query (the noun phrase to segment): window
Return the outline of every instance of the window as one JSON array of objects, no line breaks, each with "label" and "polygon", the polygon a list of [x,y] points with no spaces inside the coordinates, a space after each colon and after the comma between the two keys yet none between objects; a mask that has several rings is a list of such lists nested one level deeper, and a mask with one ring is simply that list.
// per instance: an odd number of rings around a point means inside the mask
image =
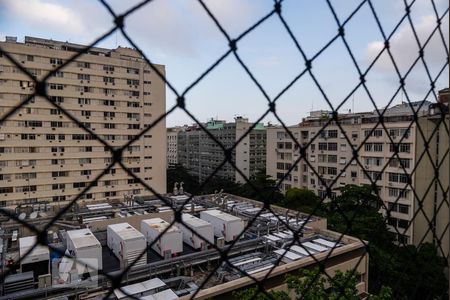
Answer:
[{"label": "window", "polygon": [[80,188],[85,187],[87,186],[86,182],[76,182],[74,183],[73,184],[73,188]]},{"label": "window", "polygon": [[356,178],[357,176],[357,172],[355,171],[351,171],[351,176],[352,178]]},{"label": "window", "polygon": [[64,85],[60,84],[58,84],[50,83],[49,86],[50,89],[55,90],[62,90],[64,89]]},{"label": "window", "polygon": [[90,63],[86,62],[77,62],[77,67],[82,68],[90,68]]},{"label": "window", "polygon": [[127,73],[132,74],[139,74],[139,69],[133,68],[127,68]]},{"label": "window", "polygon": [[383,133],[383,130],[381,129],[376,129],[371,132],[371,130],[365,130],[364,133],[365,137],[369,136],[374,137],[382,137]]},{"label": "window", "polygon": [[52,186],[52,190],[66,189],[65,188],[65,184],[53,184]]},{"label": "window", "polygon": [[407,189],[389,188],[388,191],[388,193],[390,197],[401,198],[408,198],[410,192],[411,191]]},{"label": "window", "polygon": [[59,121],[53,121],[51,122],[50,123],[50,127],[57,127],[59,128],[64,127],[63,124],[63,122]]},{"label": "window", "polygon": [[52,102],[56,103],[60,104],[58,103],[63,103],[64,101],[64,97],[58,96],[51,96],[50,99]]},{"label": "window", "polygon": [[392,182],[407,183],[408,183],[408,175],[400,173],[388,173],[388,180]]},{"label": "window", "polygon": [[381,172],[373,171],[367,171],[367,175],[365,172],[364,174],[364,178],[366,179],[370,179],[374,181],[381,180],[382,180],[382,174]]},{"label": "window", "polygon": [[89,82],[90,78],[90,75],[88,74],[77,74],[78,81],[79,80],[88,80]]},{"label": "window", "polygon": [[31,62],[34,61],[34,56],[32,55],[28,55],[26,56],[27,60],[27,61]]},{"label": "window", "polygon": [[79,173],[83,176],[87,176],[91,175],[91,170],[83,170]]},{"label": "window", "polygon": [[397,144],[390,144],[390,152],[394,152],[396,146],[398,146],[398,152],[401,153],[410,153],[411,151],[411,144],[407,143],[401,143]]},{"label": "window", "polygon": [[408,228],[409,224],[410,223],[406,220],[400,219],[398,219],[398,222],[397,227],[405,229]]},{"label": "window", "polygon": [[398,205],[398,212],[405,214],[408,214],[409,212],[409,205],[399,204]]},{"label": "window", "polygon": [[328,150],[331,151],[337,151],[337,143],[328,143]]},{"label": "window", "polygon": [[63,62],[62,59],[58,58],[50,58],[50,64],[56,65],[60,65],[64,63]]},{"label": "window", "polygon": [[59,109],[50,109],[50,114],[53,115],[61,115],[62,113],[63,112]]},{"label": "window", "polygon": [[114,83],[114,78],[112,77],[103,77],[103,82],[106,83]]},{"label": "window", "polygon": [[91,100],[86,98],[78,98],[78,104],[83,105],[89,105],[91,104]]},{"label": "window", "polygon": [[128,129],[140,129],[140,125],[138,124],[128,124]]},{"label": "window", "polygon": [[324,151],[322,150],[327,150],[327,143],[319,143],[318,148],[318,149]]},{"label": "window", "polygon": [[331,163],[337,163],[337,155],[328,155],[328,162]]},{"label": "window", "polygon": [[329,130],[328,133],[328,138],[337,138],[338,136],[338,131],[336,130]]},{"label": "window", "polygon": [[390,162],[389,161],[389,166],[392,167],[397,167],[402,168],[400,167],[406,168],[410,168],[410,159],[406,159],[400,158],[401,159],[396,158],[392,158]]},{"label": "window", "polygon": [[116,128],[114,123],[104,123],[104,128],[107,129],[114,129]]},{"label": "window", "polygon": [[57,72],[53,72],[51,76],[54,77],[62,78],[64,77],[64,73],[61,71],[55,71]]},{"label": "window", "polygon": [[365,151],[368,152],[382,152],[383,150],[383,144],[381,143],[366,143],[364,146]]},{"label": "window", "polygon": [[108,106],[115,106],[115,101],[113,100],[103,100],[103,105]]},{"label": "window", "polygon": [[13,191],[13,187],[0,187],[0,194],[5,194],[14,192]]},{"label": "window", "polygon": [[81,115],[86,117],[90,117],[91,116],[91,112],[89,111],[81,111]]},{"label": "window", "polygon": [[114,70],[114,66],[110,65],[104,65],[103,68],[104,71],[108,71],[113,72]]},{"label": "window", "polygon": [[52,177],[66,177],[68,176],[68,172],[66,171],[55,171],[53,172],[52,173]]},{"label": "window", "polygon": [[56,140],[56,138],[55,134],[46,134],[46,139],[49,140]]},{"label": "window", "polygon": [[91,163],[91,158],[80,158],[79,161],[80,164],[87,164]]},{"label": "window", "polygon": [[127,79],[127,84],[130,85],[139,85],[139,80],[131,79]]},{"label": "window", "polygon": [[127,102],[127,107],[133,107],[138,108],[139,106],[139,102]]},{"label": "window", "polygon": [[104,117],[108,117],[112,118],[115,117],[115,112],[104,112]]},{"label": "window", "polygon": [[332,167],[328,167],[328,175],[337,175],[337,168]]},{"label": "window", "polygon": [[36,135],[34,134],[21,134],[21,139],[24,140],[34,140],[36,139]]}]

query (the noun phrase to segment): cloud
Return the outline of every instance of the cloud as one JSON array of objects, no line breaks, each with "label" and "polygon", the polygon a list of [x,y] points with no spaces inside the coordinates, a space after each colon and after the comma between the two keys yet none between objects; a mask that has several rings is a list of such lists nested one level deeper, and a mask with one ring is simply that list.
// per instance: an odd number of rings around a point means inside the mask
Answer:
[{"label": "cloud", "polygon": [[15,18],[23,19],[38,26],[50,27],[54,30],[63,30],[70,34],[82,34],[85,30],[81,17],[74,11],[69,8],[59,4],[51,3],[47,1],[39,0],[23,0],[19,1],[13,0],[4,0],[3,4],[9,12],[9,13],[14,15]]},{"label": "cloud", "polygon": [[[390,48],[393,56],[401,72],[404,74],[418,57],[419,48],[411,28],[407,21],[393,36],[390,41]],[[429,66],[438,68],[442,67],[446,60],[446,55],[444,46],[438,32],[436,31],[424,49],[425,59]],[[433,31],[437,24],[435,15],[426,15],[418,19],[414,26],[422,47]],[[371,63],[384,47],[384,41],[374,41],[368,44],[365,53],[365,59],[366,63]],[[382,72],[393,72],[392,61],[385,50],[378,60],[375,66],[376,70]],[[445,39],[445,46],[448,50],[448,39],[449,31],[448,18],[444,18],[441,28]]]}]

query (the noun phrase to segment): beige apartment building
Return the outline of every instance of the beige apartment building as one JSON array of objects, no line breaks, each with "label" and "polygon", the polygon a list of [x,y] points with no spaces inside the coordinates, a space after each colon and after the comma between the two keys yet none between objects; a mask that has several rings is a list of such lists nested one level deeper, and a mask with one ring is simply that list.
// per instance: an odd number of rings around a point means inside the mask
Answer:
[{"label": "beige apartment building", "polygon": [[[45,99],[37,96],[0,125],[0,184],[1,206],[11,206],[30,203],[63,203],[72,199],[112,162],[112,157],[105,145],[96,140]],[[165,111],[165,84],[136,51],[129,48],[106,49],[94,47],[48,78],[46,88],[51,101],[59,104],[74,117],[114,147],[120,147],[128,142]],[[165,119],[124,150],[123,162],[137,175],[158,192],[164,193],[166,186],[166,142]],[[1,50],[10,55],[39,80],[85,47],[81,45],[25,36],[24,44],[10,37],[4,42],[0,42]],[[6,56],[0,54],[0,115],[7,113],[34,92],[34,82],[17,68]],[[116,164],[79,201],[101,201],[117,198],[123,199],[125,195],[144,195],[151,194],[127,174]],[[165,74],[164,65],[155,65],[159,72]]]},{"label": "beige apartment building", "polygon": [[[433,133],[434,125],[430,111],[431,102],[412,102],[412,108],[418,112],[420,128],[428,128],[423,135],[417,126],[410,105],[405,103],[386,109],[383,120],[386,130],[377,125],[379,118],[374,112],[340,114],[339,119],[343,132],[334,121],[329,122],[331,114],[325,111],[313,112],[299,124],[289,127],[298,143],[303,146],[309,145],[306,150],[307,162],[303,159],[294,167],[293,172],[284,179],[281,186],[282,190],[287,191],[290,187],[305,188],[311,190],[321,197],[326,197],[326,187],[331,185],[333,198],[338,192],[338,188],[350,184],[371,184],[369,177],[376,181],[381,199],[391,211],[387,226],[396,234],[399,242],[418,244],[424,239],[431,242],[433,238],[432,233],[424,234],[428,228],[427,219],[439,223],[432,210],[443,200],[442,194],[433,198],[434,192],[426,192],[433,178],[434,169],[430,165],[430,158],[423,154],[424,139],[429,140],[431,136],[430,151],[433,159],[447,160],[448,169],[448,157],[443,154],[448,148],[448,131],[445,137],[444,125],[440,124],[439,139]],[[298,159],[300,151],[291,138],[282,127],[272,127],[267,129],[267,174],[280,180]],[[430,206],[425,218],[421,212],[416,216],[420,206],[419,199],[425,198],[426,207]],[[442,219],[443,229],[448,223],[448,206],[444,205],[440,215],[445,216],[443,210],[447,211],[446,218]],[[353,155],[352,146],[358,149],[358,157],[361,165],[352,160]],[[448,189],[448,171],[446,182],[443,174],[445,170],[441,169],[440,179]],[[437,146],[440,150],[438,155],[435,150]],[[393,153],[398,149],[398,157]],[[415,194],[411,187],[415,188]]]}]

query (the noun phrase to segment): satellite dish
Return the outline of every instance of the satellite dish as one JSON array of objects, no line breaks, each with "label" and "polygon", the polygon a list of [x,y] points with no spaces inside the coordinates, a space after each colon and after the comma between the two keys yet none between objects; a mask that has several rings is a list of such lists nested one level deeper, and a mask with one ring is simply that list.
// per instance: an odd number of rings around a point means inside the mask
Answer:
[{"label": "satellite dish", "polygon": [[30,215],[30,219],[36,219],[38,215],[38,213],[36,212],[32,212]]},{"label": "satellite dish", "polygon": [[26,217],[26,213],[24,212],[22,213],[18,216],[19,221],[20,220],[24,220]]}]

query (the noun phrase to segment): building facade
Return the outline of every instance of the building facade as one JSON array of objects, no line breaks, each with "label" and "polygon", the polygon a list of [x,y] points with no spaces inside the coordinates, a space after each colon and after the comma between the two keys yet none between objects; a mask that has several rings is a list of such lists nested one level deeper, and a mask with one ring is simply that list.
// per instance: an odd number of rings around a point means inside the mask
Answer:
[{"label": "building facade", "polygon": [[[28,104],[20,108],[2,123],[0,129],[0,155],[1,173],[0,182],[1,206],[7,206],[40,202],[63,203],[73,198],[112,162],[112,155],[107,148],[50,102],[56,103],[113,147],[120,147],[136,136],[144,128],[165,112],[165,84],[134,49],[120,47],[116,49],[92,48],[47,79],[46,89],[51,102],[39,96],[33,97]],[[160,193],[165,193],[166,145],[165,120],[163,120],[123,151],[123,161],[134,173]],[[0,42],[1,49],[10,55],[39,80],[51,71],[68,60],[86,46],[31,37],[25,37],[25,43],[19,43],[15,38],[8,38],[6,42]],[[34,92],[34,81],[21,71],[4,55],[0,55],[0,115],[5,114]],[[151,194],[115,164],[79,201],[90,201],[120,198],[132,194]],[[163,65],[154,65],[162,75],[166,72]]]},{"label": "building facade", "polygon": [[[263,124],[256,124],[255,126],[247,136],[243,137],[245,133],[253,124],[246,119],[241,117],[236,117],[234,122],[228,122],[220,120],[211,120],[203,125],[227,149],[231,148],[239,141],[237,145],[232,151],[232,161],[246,177],[252,176],[260,169],[264,169],[266,162],[266,129]],[[223,153],[223,149],[205,132],[198,126],[190,126],[177,131],[176,145],[176,150],[178,163],[182,165],[189,170],[189,172],[201,182],[213,173],[216,168],[221,165],[225,158]],[[244,182],[242,175],[229,163],[225,163],[218,171],[215,175],[238,182]],[[168,129],[168,137],[173,134],[174,129]]]},{"label": "building facade", "polygon": [[[441,190],[441,195],[434,199],[429,199],[433,193],[427,191],[433,177],[434,168],[430,164],[436,165],[436,161],[448,159],[443,153],[448,152],[448,135],[443,124],[439,124],[438,134],[434,133],[436,126],[430,113],[431,102],[419,101],[411,104],[403,103],[386,109],[383,116],[384,127],[379,123],[380,117],[375,112],[339,114],[339,127],[331,118],[331,113],[322,111],[312,113],[299,124],[289,128],[297,142],[306,149],[306,160],[300,160],[300,150],[283,128],[273,127],[267,129],[267,174],[279,180],[283,179],[281,187],[284,192],[292,187],[305,188],[313,191],[320,197],[327,198],[326,185],[332,189],[331,198],[339,193],[338,189],[348,184],[369,185],[376,181],[378,192],[386,207],[390,209],[390,215],[387,219],[388,227],[395,233],[400,243],[415,244],[421,243],[424,237],[431,242],[430,232],[424,233],[429,227],[426,223],[433,218],[436,207],[447,197],[436,182],[436,188]],[[422,214],[421,201],[435,208],[428,208],[428,213]],[[352,147],[357,150],[360,163],[354,160]],[[430,157],[423,147],[429,139]],[[446,175],[440,175],[441,180],[447,175],[446,187],[448,191],[448,170]],[[413,110],[417,112],[418,122],[414,122]],[[442,219],[445,227],[448,222],[448,205],[447,210],[447,219]],[[445,166],[438,170],[445,172]],[[285,175],[292,168],[291,174]],[[432,146],[438,140],[438,145]]]},{"label": "building facade", "polygon": [[177,150],[178,140],[178,132],[183,130],[183,128],[181,127],[175,127],[173,128],[168,128],[167,131],[167,164],[168,166],[178,164],[178,154]]}]

